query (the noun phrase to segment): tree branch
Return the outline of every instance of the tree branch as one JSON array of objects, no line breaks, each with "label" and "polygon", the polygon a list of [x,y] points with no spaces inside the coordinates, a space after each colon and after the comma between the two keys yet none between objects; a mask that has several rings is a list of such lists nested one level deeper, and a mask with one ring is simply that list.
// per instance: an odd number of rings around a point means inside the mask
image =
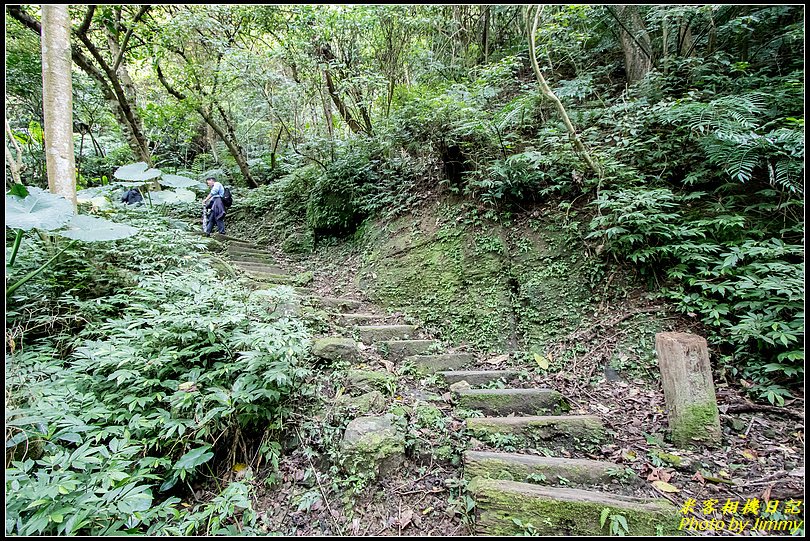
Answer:
[{"label": "tree branch", "polygon": [[123,58],[124,53],[128,42],[132,34],[137,23],[146,13],[150,9],[151,5],[142,5],[132,22],[126,33],[122,43],[117,57],[113,63],[113,71],[117,71]]}]

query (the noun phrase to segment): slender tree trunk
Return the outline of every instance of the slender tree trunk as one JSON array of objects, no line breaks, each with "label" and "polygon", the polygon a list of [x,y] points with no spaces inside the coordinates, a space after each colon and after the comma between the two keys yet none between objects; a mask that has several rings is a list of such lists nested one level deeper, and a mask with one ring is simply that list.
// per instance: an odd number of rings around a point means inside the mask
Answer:
[{"label": "slender tree trunk", "polygon": [[644,78],[652,67],[652,56],[651,41],[637,8],[635,5],[619,5],[614,7],[616,19],[619,24],[620,41],[625,58],[625,68],[628,84],[632,84]]},{"label": "slender tree trunk", "polygon": [[[23,157],[23,152],[18,142],[14,136],[7,119],[5,119],[5,129],[7,137],[5,149],[6,158],[12,177],[14,183],[22,184],[21,173],[24,168]],[[15,150],[14,156],[8,145],[8,140],[10,140]]]},{"label": "slender tree trunk", "polygon": [[42,37],[41,41],[42,59],[44,125],[45,151],[49,190],[71,201],[75,210],[77,204],[76,197],[76,180],[73,135],[71,60],[70,31],[71,23],[67,5],[42,5]]},{"label": "slender tree trunk", "polygon": [[535,49],[535,38],[540,14],[542,10],[542,6],[538,6],[535,13],[533,23],[530,23],[528,14],[531,12],[527,9],[526,28],[528,36],[530,56],[534,71],[542,92],[554,105],[565,125],[576,151],[581,155],[591,169],[601,178],[603,173],[601,168],[596,161],[592,158],[579,137],[564,107],[547,83],[541,72],[537,61]]},{"label": "slender tree trunk", "polygon": [[491,6],[485,6],[484,20],[483,25],[482,40],[483,58],[485,65],[488,61],[489,53],[489,36],[490,16]]}]

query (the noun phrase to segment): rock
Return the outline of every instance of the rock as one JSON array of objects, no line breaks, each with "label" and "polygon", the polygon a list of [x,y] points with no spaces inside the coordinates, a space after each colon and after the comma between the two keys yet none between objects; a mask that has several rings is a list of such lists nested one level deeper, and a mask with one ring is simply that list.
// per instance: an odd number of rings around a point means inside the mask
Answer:
[{"label": "rock", "polygon": [[323,338],[315,340],[312,347],[312,354],[316,357],[334,362],[338,361],[357,362],[360,358],[360,353],[355,341],[345,338],[333,337],[331,338]]},{"label": "rock", "polygon": [[562,437],[569,437],[581,439],[601,439],[604,434],[604,427],[599,417],[584,415],[565,415],[561,416],[490,417],[468,418],[465,421],[467,429],[477,436],[500,433],[530,436],[543,440],[556,440]]},{"label": "rock", "polygon": [[386,402],[384,396],[378,391],[374,390],[352,398],[350,395],[342,395],[333,401],[338,410],[350,412],[356,415],[364,415],[375,412],[382,411],[386,406]]},{"label": "rock", "polygon": [[284,252],[289,253],[308,253],[312,251],[314,247],[314,241],[311,234],[298,232],[290,234],[282,243],[281,247]]},{"label": "rock", "polygon": [[461,380],[449,386],[451,392],[457,393],[461,391],[465,391],[471,389],[471,385],[465,380]]},{"label": "rock", "polygon": [[406,357],[424,353],[434,347],[439,345],[439,342],[435,340],[391,340],[387,341],[381,341],[376,343],[379,350],[389,359],[401,359]]},{"label": "rock", "polygon": [[371,473],[375,476],[382,476],[400,467],[405,461],[404,448],[405,440],[404,435],[394,424],[395,417],[390,414],[380,416],[365,416],[354,419],[347,425],[341,445],[341,449],[346,455],[344,466],[348,472],[354,474],[366,472]]},{"label": "rock", "polygon": [[346,388],[351,391],[354,390],[364,392],[375,389],[390,393],[396,382],[396,377],[392,374],[386,372],[366,370],[357,370],[353,369],[348,371],[345,383]]}]

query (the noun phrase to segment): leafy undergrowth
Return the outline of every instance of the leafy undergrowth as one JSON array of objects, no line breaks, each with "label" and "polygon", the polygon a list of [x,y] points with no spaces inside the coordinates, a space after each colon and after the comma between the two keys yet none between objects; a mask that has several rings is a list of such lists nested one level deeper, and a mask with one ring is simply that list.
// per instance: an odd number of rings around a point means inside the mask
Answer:
[{"label": "leafy undergrowth", "polygon": [[[232,283],[224,288],[201,251],[203,246],[145,209],[126,211],[125,219],[139,228],[140,234],[110,247],[65,250],[61,260],[8,299],[6,386],[6,533],[11,534],[109,535],[116,533],[185,535],[255,533],[251,496],[256,487],[244,477],[218,481],[236,465],[277,461],[285,420],[306,375],[309,334],[302,322],[276,309],[290,300],[291,290],[285,287],[262,294]],[[25,244],[19,272],[48,258],[48,246],[37,240]],[[216,490],[206,498],[202,487],[211,484]]]}]

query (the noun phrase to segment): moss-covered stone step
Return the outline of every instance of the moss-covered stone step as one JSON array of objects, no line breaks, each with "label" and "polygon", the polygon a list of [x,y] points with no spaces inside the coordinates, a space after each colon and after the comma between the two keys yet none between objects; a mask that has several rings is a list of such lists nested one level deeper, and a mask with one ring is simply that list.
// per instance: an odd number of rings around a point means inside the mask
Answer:
[{"label": "moss-covered stone step", "polygon": [[271,258],[272,254],[260,248],[246,245],[239,245],[229,244],[227,247],[227,252],[232,255],[251,256],[255,256]]},{"label": "moss-covered stone step", "polygon": [[348,311],[355,310],[360,307],[361,303],[360,301],[354,299],[329,297],[319,297],[315,296],[311,298],[313,302],[325,308],[329,308],[342,311]]},{"label": "moss-covered stone step", "polygon": [[636,536],[677,535],[680,518],[678,509],[667,500],[659,499],[645,499],[580,489],[551,487],[505,480],[498,480],[476,477],[470,483],[467,490],[476,501],[476,533],[481,535],[500,536],[520,535],[525,533],[526,524],[531,524],[539,535],[570,536],[605,536],[610,534],[610,521],[606,521],[605,526],[601,526],[601,516],[604,509],[609,507],[611,515],[622,515],[626,521],[628,530],[625,534]]},{"label": "moss-covered stone step", "polygon": [[295,283],[295,278],[288,275],[273,273],[260,272],[253,270],[249,270],[243,269],[248,276],[254,280],[261,282],[286,285],[290,285]]},{"label": "moss-covered stone step", "polygon": [[246,263],[258,263],[273,264],[277,261],[272,255],[263,253],[250,253],[228,252],[228,257],[233,261],[243,261]]},{"label": "moss-covered stone step", "polygon": [[467,381],[471,386],[484,385],[502,379],[507,380],[517,376],[519,372],[512,370],[452,370],[448,371],[440,371],[439,373],[449,385],[461,381]]},{"label": "moss-covered stone step", "polygon": [[376,342],[378,350],[387,358],[397,360],[424,353],[439,345],[439,342],[435,340],[390,340],[386,341],[380,341]]},{"label": "moss-covered stone step", "polygon": [[444,353],[446,354],[426,355],[413,355],[405,358],[405,361],[413,363],[419,373],[430,374],[443,371],[454,370],[465,367],[473,363],[474,359],[473,355],[466,353]]},{"label": "moss-covered stone step", "polygon": [[339,321],[342,325],[349,326],[367,325],[368,324],[385,318],[387,316],[378,315],[367,313],[348,313],[339,315]]},{"label": "moss-covered stone step", "polygon": [[555,390],[544,388],[530,388],[524,389],[508,388],[506,389],[470,389],[458,391],[456,398],[457,405],[465,409],[481,411],[489,415],[506,415],[510,413],[529,414],[557,412],[561,411],[564,404],[561,394]]},{"label": "moss-covered stone step", "polygon": [[414,337],[417,327],[413,325],[374,325],[372,326],[357,326],[355,329],[364,343],[369,343],[398,339],[406,339]]},{"label": "moss-covered stone step", "polygon": [[468,479],[479,477],[554,485],[558,483],[561,478],[575,485],[582,486],[610,483],[621,468],[616,464],[603,461],[549,457],[512,453],[481,451],[466,451],[464,455],[464,476]]},{"label": "moss-covered stone step", "polygon": [[582,439],[601,438],[604,434],[604,427],[599,417],[587,415],[562,415],[556,416],[493,417],[469,418],[465,420],[466,428],[475,435],[504,434],[510,434],[522,436],[531,436],[542,440],[546,440],[562,436]]},{"label": "moss-covered stone step", "polygon": [[288,275],[287,271],[277,266],[265,263],[261,263],[238,261],[233,261],[234,265],[244,270],[249,271],[272,274],[283,275]]}]

